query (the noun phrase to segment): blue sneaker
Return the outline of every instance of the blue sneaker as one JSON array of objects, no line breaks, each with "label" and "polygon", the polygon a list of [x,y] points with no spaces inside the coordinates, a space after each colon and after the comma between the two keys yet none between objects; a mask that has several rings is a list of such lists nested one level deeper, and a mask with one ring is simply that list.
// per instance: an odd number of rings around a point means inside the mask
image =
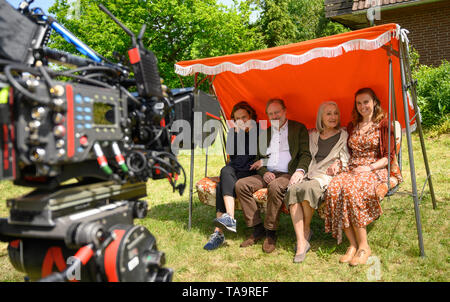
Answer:
[{"label": "blue sneaker", "polygon": [[214,219],[214,222],[215,226],[220,228],[224,228],[229,231],[234,232],[236,232],[236,220],[226,213],[224,213],[221,217]]},{"label": "blue sneaker", "polygon": [[218,230],[211,235],[209,240],[205,246],[203,248],[206,250],[212,250],[216,249],[224,243],[225,238],[223,234],[221,234]]}]

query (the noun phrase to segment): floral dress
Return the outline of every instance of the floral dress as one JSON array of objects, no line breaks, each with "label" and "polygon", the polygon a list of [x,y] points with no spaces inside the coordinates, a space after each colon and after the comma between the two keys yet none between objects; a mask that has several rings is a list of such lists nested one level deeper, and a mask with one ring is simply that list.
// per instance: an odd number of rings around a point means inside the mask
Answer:
[{"label": "floral dress", "polygon": [[348,168],[348,170],[334,177],[329,184],[325,198],[325,205],[323,209],[325,221],[325,232],[332,232],[332,236],[338,240],[339,245],[342,240],[342,232],[343,228],[349,228],[351,223],[353,226],[361,228],[366,226],[379,217],[382,213],[379,196],[376,193],[376,189],[379,185],[387,182],[387,169],[385,168],[367,172],[357,173],[352,170],[359,166],[366,166],[380,160],[380,135],[379,124],[370,126],[366,133],[362,133],[359,129],[355,128],[348,141],[348,145],[352,152]]}]

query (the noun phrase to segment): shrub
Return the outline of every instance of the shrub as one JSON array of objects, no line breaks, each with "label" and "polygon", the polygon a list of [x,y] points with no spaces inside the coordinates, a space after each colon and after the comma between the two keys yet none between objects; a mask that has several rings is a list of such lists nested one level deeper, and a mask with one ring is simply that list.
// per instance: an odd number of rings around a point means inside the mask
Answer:
[{"label": "shrub", "polygon": [[417,100],[420,110],[422,118],[422,124],[425,128],[429,128],[434,125],[438,125],[449,119],[450,119],[450,63],[445,59],[439,67],[432,67],[425,65],[419,66],[413,73],[413,77],[417,79],[418,83],[417,88]]},{"label": "shrub", "polygon": [[420,65],[419,61],[420,59],[420,55],[413,45],[410,44],[409,47],[409,59],[411,70],[411,71],[413,74],[419,69]]},{"label": "shrub", "polygon": [[440,135],[445,134],[450,134],[450,115],[447,115],[447,116],[441,124],[435,125],[427,129],[427,132],[426,130],[427,137],[431,138],[440,137]]}]

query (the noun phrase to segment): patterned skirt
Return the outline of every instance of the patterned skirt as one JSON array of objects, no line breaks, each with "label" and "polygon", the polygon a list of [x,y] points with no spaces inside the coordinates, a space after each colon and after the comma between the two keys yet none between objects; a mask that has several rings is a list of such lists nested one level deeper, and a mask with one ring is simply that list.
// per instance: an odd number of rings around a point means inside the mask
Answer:
[{"label": "patterned skirt", "polygon": [[352,225],[359,228],[365,227],[379,217],[382,213],[382,209],[380,205],[380,199],[376,193],[377,186],[387,181],[387,169],[382,169],[374,171],[359,173],[350,171],[341,173],[332,179],[327,189],[325,197],[325,205],[320,209],[321,215],[325,220],[325,232],[331,232],[333,237],[337,239],[339,245],[342,241],[342,232],[343,228],[348,228]]}]

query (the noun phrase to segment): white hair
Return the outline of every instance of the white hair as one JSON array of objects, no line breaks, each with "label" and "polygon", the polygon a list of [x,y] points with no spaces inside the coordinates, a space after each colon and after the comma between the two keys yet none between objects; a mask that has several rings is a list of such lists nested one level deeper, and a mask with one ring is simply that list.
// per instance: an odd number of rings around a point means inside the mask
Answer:
[{"label": "white hair", "polygon": [[339,119],[336,129],[339,129],[340,127],[340,117],[341,117],[338,105],[333,101],[326,101],[321,104],[318,110],[316,121],[316,128],[319,132],[319,133],[323,132],[324,129],[323,124],[322,117],[324,109],[327,105],[333,105],[336,107],[339,117]]}]

